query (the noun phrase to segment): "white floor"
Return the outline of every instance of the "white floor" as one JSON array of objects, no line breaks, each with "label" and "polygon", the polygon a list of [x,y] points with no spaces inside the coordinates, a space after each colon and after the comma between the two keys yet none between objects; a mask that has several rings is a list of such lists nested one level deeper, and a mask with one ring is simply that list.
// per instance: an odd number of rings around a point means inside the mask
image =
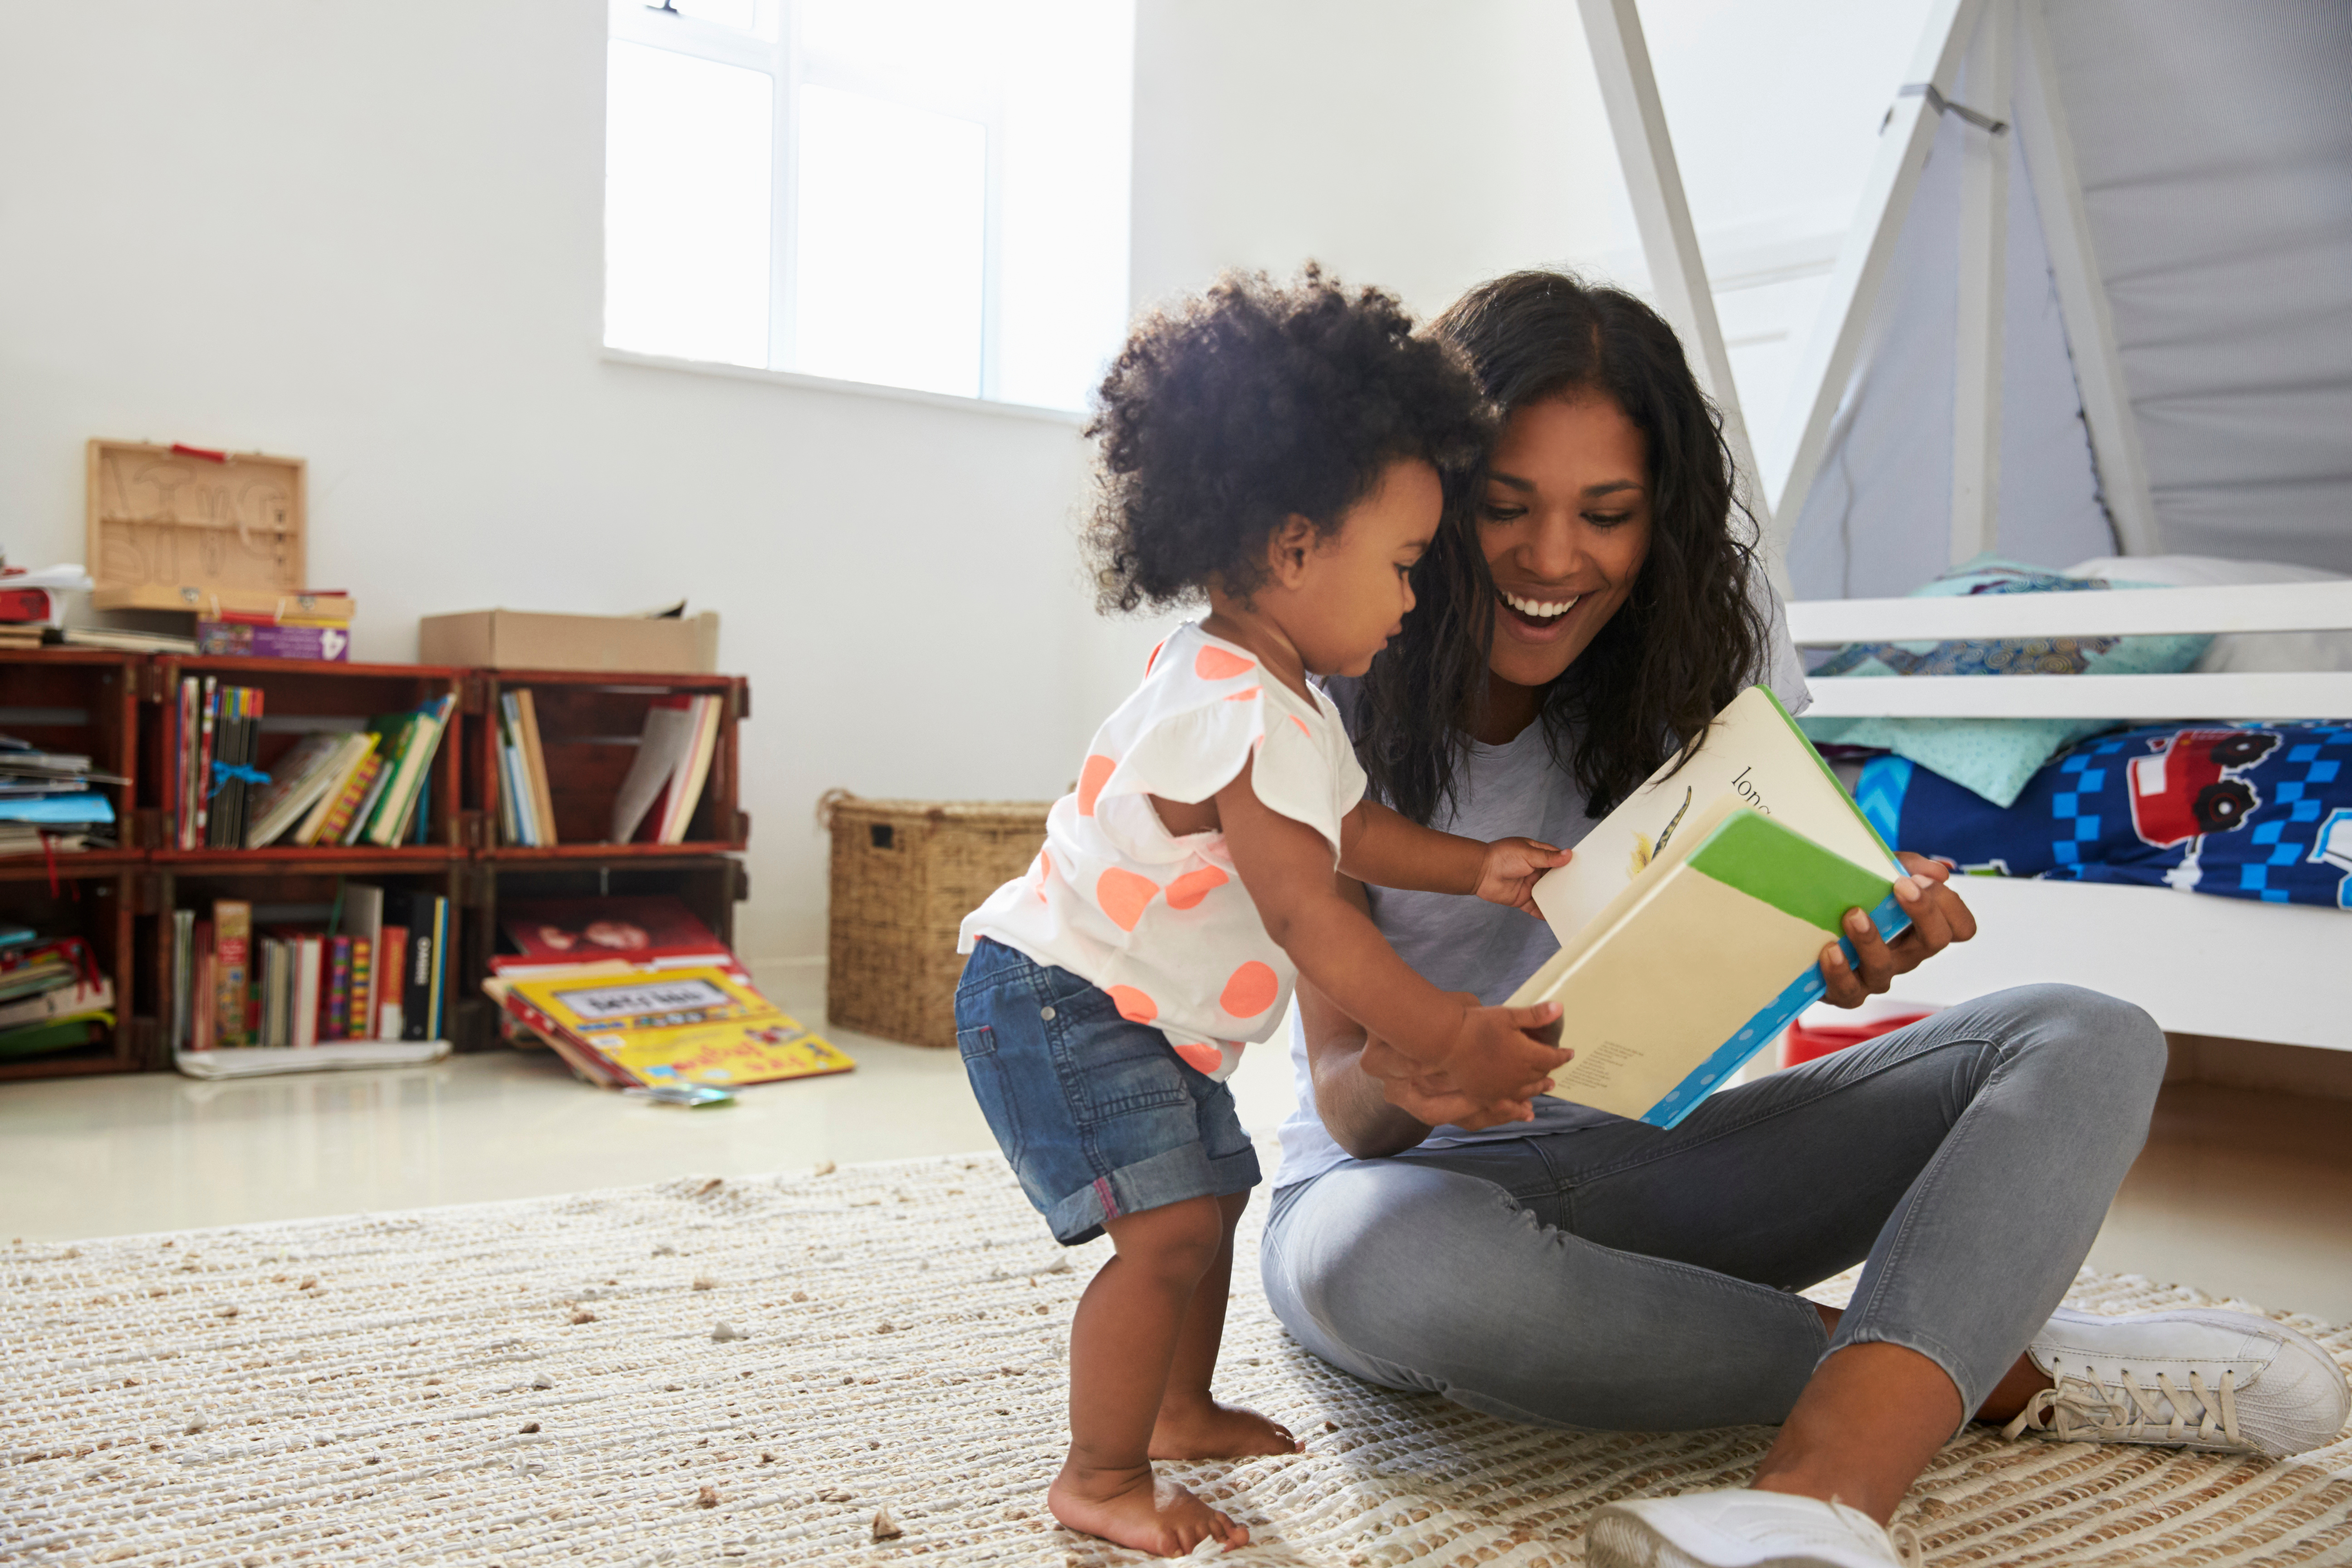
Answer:
[{"label": "white floor", "polygon": [[[830,1160],[845,1163],[993,1149],[955,1052],[912,1047],[828,1027],[824,1033],[858,1060],[855,1072],[749,1088],[731,1105],[691,1110],[653,1105],[581,1085],[551,1053],[500,1050],[450,1058],[427,1068],[206,1083],[155,1073],[0,1084],[0,1238],[61,1239],[551,1194],[658,1180],[684,1173],[749,1175]],[[1254,1052],[1233,1080],[1246,1127],[1269,1131],[1292,1108],[1285,1056],[1273,1049]],[[757,976],[771,997],[802,1020],[824,1028],[823,968],[772,965]]]},{"label": "white floor", "polygon": [[[854,1073],[751,1088],[731,1107],[690,1111],[655,1106],[580,1085],[551,1054],[499,1050],[414,1069],[212,1084],[152,1074],[0,1085],[0,1238],[60,1239],[550,1194],[698,1173],[750,1174],[820,1163],[888,1160],[992,1148],[956,1056],[828,1030],[860,1063]],[[2146,1151],[2123,1187],[2090,1259],[2096,1266],[2352,1322],[2352,1102],[2185,1083],[2168,1087]],[[1244,1125],[1271,1131],[1293,1107],[1286,1051],[1254,1050],[1233,1080]],[[814,1024],[824,1017],[821,966],[763,970],[762,984],[788,1010]]]}]

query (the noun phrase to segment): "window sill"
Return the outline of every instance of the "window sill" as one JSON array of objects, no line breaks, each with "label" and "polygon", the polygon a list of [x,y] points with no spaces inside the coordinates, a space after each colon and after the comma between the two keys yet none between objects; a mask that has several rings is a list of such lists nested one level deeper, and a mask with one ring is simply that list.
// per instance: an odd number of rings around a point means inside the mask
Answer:
[{"label": "window sill", "polygon": [[955,395],[803,374],[648,354],[604,346],[600,353],[604,363],[650,369],[718,377],[816,392],[850,395],[1077,427],[1087,417],[1079,412]]}]

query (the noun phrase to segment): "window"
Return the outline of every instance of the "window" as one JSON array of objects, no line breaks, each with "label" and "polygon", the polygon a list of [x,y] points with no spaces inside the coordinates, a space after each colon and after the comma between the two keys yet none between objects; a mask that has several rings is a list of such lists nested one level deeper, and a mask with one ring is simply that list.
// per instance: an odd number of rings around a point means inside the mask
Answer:
[{"label": "window", "polygon": [[1079,408],[1126,330],[1133,0],[670,0],[665,6],[611,0],[608,51],[604,342],[615,349],[1060,408]]}]

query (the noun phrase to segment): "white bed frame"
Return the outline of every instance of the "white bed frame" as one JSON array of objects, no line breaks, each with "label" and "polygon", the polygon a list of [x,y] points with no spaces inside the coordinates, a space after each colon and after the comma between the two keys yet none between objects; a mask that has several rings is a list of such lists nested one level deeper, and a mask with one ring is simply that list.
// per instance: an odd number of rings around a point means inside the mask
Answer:
[{"label": "white bed frame", "polygon": [[[2146,888],[1986,877],[1968,879],[1960,889],[1979,920],[1979,934],[1898,981],[1891,999],[1938,1007],[2010,985],[2046,981],[2081,984],[2137,1003],[2168,1031],[2352,1051],[2352,914],[2308,905],[2284,905]],[[2352,582],[2250,587],[2158,589],[2113,593],[1801,602],[1788,606],[1792,635],[1801,646],[1925,639],[2352,629]],[[1815,679],[1811,713],[1822,716],[2099,718],[2122,721],[2342,719],[2352,715],[2352,672]]]},{"label": "white bed frame", "polygon": [[[1773,495],[1759,479],[1633,0],[1578,0],[1648,266],[1651,299],[1685,342],[1702,386],[1718,406],[1776,589],[1791,599],[1784,564],[1787,537],[1824,458],[1940,118],[1948,111],[1965,120],[1950,559],[1959,563],[1996,541],[2007,184],[2011,161],[2000,137],[2021,137],[2101,490],[2122,553],[2160,553],[2161,534],[2093,242],[2041,0],[1932,0],[1907,79],[1879,134],[1858,222],[1842,250],[1797,380],[1805,394],[1792,409],[1790,467]],[[1940,1005],[2022,982],[2064,980],[2141,1004],[2169,1031],[2352,1050],[2352,913],[2138,888],[1982,878],[1965,886],[1980,933],[1902,980],[1897,999]],[[1800,645],[1957,638],[2352,629],[2352,583],[2132,592],[1790,603],[1788,618]],[[2352,672],[1818,679],[1811,711],[1824,716],[2079,717],[2122,721],[2352,719]],[[1968,101],[1954,98],[1965,63]]]}]

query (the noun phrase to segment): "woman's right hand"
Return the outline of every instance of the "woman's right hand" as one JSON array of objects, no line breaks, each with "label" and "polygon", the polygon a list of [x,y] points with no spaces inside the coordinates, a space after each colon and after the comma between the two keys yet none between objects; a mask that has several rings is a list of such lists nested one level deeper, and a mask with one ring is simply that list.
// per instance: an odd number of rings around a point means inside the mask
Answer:
[{"label": "woman's right hand", "polygon": [[1552,1074],[1574,1055],[1556,1047],[1561,1010],[1555,1002],[1522,1008],[1480,1006],[1465,993],[1464,1019],[1443,1060],[1419,1061],[1376,1037],[1367,1037],[1358,1064],[1363,1074],[1379,1081],[1386,1102],[1427,1125],[1451,1124],[1469,1131],[1533,1119],[1532,1099],[1548,1089]]}]

